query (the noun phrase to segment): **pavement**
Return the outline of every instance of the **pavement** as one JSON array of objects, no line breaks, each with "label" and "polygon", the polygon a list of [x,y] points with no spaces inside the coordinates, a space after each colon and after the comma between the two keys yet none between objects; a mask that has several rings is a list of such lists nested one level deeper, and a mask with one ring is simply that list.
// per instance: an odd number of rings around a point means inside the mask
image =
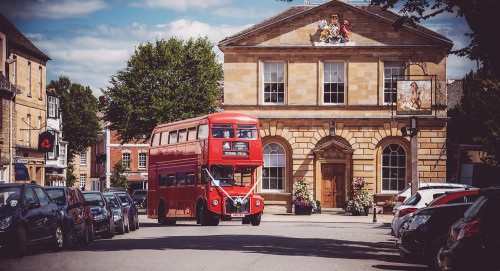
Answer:
[{"label": "pavement", "polygon": [[376,214],[376,222],[374,222],[374,216],[372,212],[367,216],[355,216],[349,213],[346,213],[342,210],[330,210],[328,211],[323,211],[319,214],[305,215],[296,215],[292,213],[264,213],[261,219],[266,222],[288,222],[321,223],[368,223],[372,224],[376,223],[381,224],[387,223],[391,223],[394,216],[391,214]]}]

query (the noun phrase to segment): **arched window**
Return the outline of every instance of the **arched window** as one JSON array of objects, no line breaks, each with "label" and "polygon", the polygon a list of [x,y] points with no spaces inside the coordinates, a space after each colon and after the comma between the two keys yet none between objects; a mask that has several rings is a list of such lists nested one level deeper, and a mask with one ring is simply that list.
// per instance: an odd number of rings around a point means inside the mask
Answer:
[{"label": "arched window", "polygon": [[284,148],[280,145],[276,143],[270,143],[265,146],[263,150],[264,162],[262,184],[262,190],[267,191],[284,191],[285,170],[286,162],[286,156]]},{"label": "arched window", "polygon": [[403,147],[397,144],[391,144],[384,148],[382,155],[382,191],[400,191],[406,187],[406,153]]}]

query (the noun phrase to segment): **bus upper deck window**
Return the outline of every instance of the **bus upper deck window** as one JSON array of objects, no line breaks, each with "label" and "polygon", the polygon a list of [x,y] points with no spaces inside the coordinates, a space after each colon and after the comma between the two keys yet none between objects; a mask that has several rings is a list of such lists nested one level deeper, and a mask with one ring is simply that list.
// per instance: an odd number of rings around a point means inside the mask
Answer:
[{"label": "bus upper deck window", "polygon": [[254,139],[258,138],[258,131],[256,126],[254,125],[238,125],[236,132],[237,132],[237,137],[240,138]]},{"label": "bus upper deck window", "polygon": [[234,131],[232,125],[214,125],[212,128],[212,137],[215,138],[234,138]]}]

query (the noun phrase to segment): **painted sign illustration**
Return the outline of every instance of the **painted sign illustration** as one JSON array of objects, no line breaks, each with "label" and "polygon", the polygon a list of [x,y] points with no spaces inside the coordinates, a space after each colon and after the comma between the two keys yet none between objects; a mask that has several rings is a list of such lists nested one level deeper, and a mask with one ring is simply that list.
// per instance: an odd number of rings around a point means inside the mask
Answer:
[{"label": "painted sign illustration", "polygon": [[396,115],[431,115],[432,95],[432,82],[429,80],[397,80],[397,106]]}]

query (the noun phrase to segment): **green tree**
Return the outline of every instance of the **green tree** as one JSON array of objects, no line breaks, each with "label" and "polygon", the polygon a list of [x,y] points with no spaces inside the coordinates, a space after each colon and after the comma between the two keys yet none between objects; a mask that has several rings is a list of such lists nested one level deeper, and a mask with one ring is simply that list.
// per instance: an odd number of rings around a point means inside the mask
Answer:
[{"label": "green tree", "polygon": [[74,174],[74,168],[72,164],[68,164],[68,166],[66,170],[66,187],[73,187],[77,180],[75,175]]},{"label": "green tree", "polygon": [[128,183],[127,178],[124,173],[126,172],[126,168],[124,167],[122,159],[114,165],[112,174],[110,177],[110,182],[112,187],[123,187],[126,189],[130,188]]},{"label": "green tree", "polygon": [[222,65],[217,62],[217,57],[213,50],[214,45],[206,38],[190,39],[186,42],[175,37],[168,40],[158,40],[154,43],[140,44],[128,61],[126,68],[120,70],[112,77],[110,82],[112,86],[102,91],[105,97],[103,105],[104,120],[108,122],[111,130],[117,131],[119,140],[123,143],[135,140],[144,141],[149,137],[154,127],[160,124],[194,117],[215,112],[220,94],[218,83],[223,77]]},{"label": "green tree", "polygon": [[91,87],[85,87],[77,83],[72,83],[67,76],[60,76],[58,81],[52,80],[47,87],[51,88],[55,88],[60,97],[60,108],[62,115],[62,132],[64,140],[68,142],[67,155],[68,163],[73,161],[75,154],[82,153],[97,141],[101,129],[98,114],[98,100],[92,93]]}]

